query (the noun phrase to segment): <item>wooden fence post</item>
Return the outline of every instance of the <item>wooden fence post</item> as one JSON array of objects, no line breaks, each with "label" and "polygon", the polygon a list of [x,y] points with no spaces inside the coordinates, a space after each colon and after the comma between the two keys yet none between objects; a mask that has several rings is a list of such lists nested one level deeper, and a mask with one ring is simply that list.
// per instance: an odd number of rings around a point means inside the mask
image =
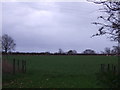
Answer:
[{"label": "wooden fence post", "polygon": [[101,73],[103,70],[103,64],[101,64]]},{"label": "wooden fence post", "polygon": [[22,59],[22,71],[24,74],[24,61]]},{"label": "wooden fence post", "polygon": [[25,74],[26,72],[26,59],[25,61]]},{"label": "wooden fence post", "polygon": [[[15,74],[16,72],[16,70],[20,71],[22,71],[22,73],[26,73],[26,60],[21,60],[17,60],[17,62],[14,58],[13,61],[13,72],[11,73]],[[21,65],[20,62],[20,61],[21,61]],[[21,66],[21,67],[20,68],[20,66]],[[16,69],[16,68],[17,68],[17,69]]]},{"label": "wooden fence post", "polygon": [[25,73],[26,71],[26,61],[24,60],[22,60],[22,72]]},{"label": "wooden fence post", "polygon": [[19,70],[19,59],[17,63],[18,67],[18,72]]},{"label": "wooden fence post", "polygon": [[13,74],[15,74],[15,59],[13,59]]},{"label": "wooden fence post", "polygon": [[113,71],[115,74],[116,72],[116,66],[114,66]]},{"label": "wooden fence post", "polygon": [[101,64],[101,71],[104,72],[105,70],[105,64]]},{"label": "wooden fence post", "polygon": [[112,73],[114,69],[114,65],[112,63]]},{"label": "wooden fence post", "polygon": [[110,71],[110,64],[108,64],[107,70]]}]

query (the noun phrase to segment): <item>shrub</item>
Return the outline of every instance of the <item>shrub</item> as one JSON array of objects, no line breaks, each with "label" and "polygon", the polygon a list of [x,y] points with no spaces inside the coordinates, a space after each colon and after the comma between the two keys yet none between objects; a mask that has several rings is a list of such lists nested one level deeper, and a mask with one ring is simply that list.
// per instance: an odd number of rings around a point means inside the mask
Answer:
[{"label": "shrub", "polygon": [[104,72],[100,72],[96,74],[96,78],[98,82],[96,83],[99,84],[105,87],[112,88],[120,88],[120,74],[114,73],[111,71],[108,71]]}]

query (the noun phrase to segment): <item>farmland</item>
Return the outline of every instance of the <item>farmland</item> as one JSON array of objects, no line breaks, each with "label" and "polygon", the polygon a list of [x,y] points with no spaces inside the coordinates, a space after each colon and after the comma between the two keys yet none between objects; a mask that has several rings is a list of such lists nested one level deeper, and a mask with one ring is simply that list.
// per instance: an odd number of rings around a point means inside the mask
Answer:
[{"label": "farmland", "polygon": [[102,86],[98,85],[96,80],[95,73],[97,73],[98,72],[100,68],[100,64],[117,64],[117,57],[115,56],[81,56],[77,55],[71,56],[70,55],[66,56],[67,55],[59,56],[55,55],[37,56],[17,55],[12,55],[10,56],[3,56],[3,59],[7,59],[11,64],[13,59],[26,60],[27,62],[27,72],[24,74],[19,73],[14,75],[10,74],[3,74],[3,88],[102,88]]}]

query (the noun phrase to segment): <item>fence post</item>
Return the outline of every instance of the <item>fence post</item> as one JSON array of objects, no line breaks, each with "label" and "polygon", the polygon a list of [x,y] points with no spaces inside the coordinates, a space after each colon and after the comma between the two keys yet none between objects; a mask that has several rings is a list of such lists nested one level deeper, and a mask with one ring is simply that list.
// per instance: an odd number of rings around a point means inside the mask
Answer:
[{"label": "fence post", "polygon": [[18,65],[18,72],[19,70],[19,59],[17,63]]},{"label": "fence post", "polygon": [[24,61],[22,59],[22,71],[24,74]]},{"label": "fence post", "polygon": [[116,72],[116,66],[114,66],[113,71],[115,74]]},{"label": "fence post", "polygon": [[13,74],[15,74],[15,59],[13,59]]},{"label": "fence post", "polygon": [[114,65],[112,63],[112,73],[114,69]]},{"label": "fence post", "polygon": [[25,74],[26,72],[26,59],[25,61]]},{"label": "fence post", "polygon": [[104,72],[105,70],[105,64],[101,64],[101,71]]},{"label": "fence post", "polygon": [[24,60],[22,60],[22,72],[25,73],[26,71],[26,61]]},{"label": "fence post", "polygon": [[107,70],[110,71],[110,64],[108,64],[108,66]]},{"label": "fence post", "polygon": [[104,72],[104,71],[105,67],[104,69],[105,65],[103,64],[101,64],[101,71]]},{"label": "fence post", "polygon": [[101,73],[103,70],[103,64],[101,64]]}]

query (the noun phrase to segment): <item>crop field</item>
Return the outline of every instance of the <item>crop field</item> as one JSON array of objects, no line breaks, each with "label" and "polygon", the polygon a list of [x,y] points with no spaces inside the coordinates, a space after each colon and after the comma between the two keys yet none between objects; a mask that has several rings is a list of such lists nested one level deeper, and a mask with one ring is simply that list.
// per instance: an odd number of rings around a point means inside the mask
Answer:
[{"label": "crop field", "polygon": [[85,56],[87,55],[81,56],[75,55],[73,56],[71,55],[65,56],[66,55],[60,56],[55,55],[57,56],[51,55],[47,56],[39,56],[17,55],[13,55],[11,56],[2,56],[3,60],[6,59],[7,59],[11,64],[13,59],[26,60],[27,62],[27,72],[24,74],[20,73],[14,74],[16,75],[10,74],[3,74],[3,79],[2,84],[3,82],[3,88],[102,88],[102,86],[98,85],[97,82],[95,74],[100,70],[100,64],[117,64],[117,57],[115,56]]}]

